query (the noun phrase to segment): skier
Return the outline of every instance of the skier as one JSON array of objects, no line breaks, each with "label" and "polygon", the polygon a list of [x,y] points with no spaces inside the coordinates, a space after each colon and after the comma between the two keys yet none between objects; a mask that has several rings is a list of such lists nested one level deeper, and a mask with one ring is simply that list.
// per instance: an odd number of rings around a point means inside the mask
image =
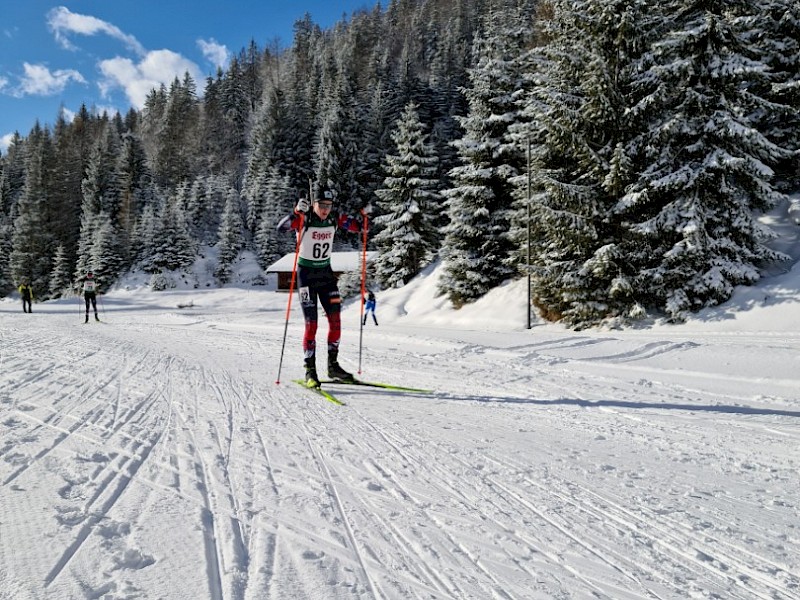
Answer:
[{"label": "skier", "polygon": [[20,293],[22,301],[23,307],[23,311],[26,313],[32,313],[33,290],[28,280],[23,280],[21,284],[18,289]]},{"label": "skier", "polygon": [[375,312],[376,304],[376,298],[374,292],[368,289],[367,290],[367,298],[365,304],[365,312],[363,318],[362,326],[366,325],[367,317],[371,310],[373,320],[375,325],[378,326],[378,324]]},{"label": "skier", "polygon": [[89,317],[90,302],[94,311],[95,320],[98,321],[100,320],[98,315],[96,298],[98,285],[92,272],[88,272],[82,282],[82,287],[84,296],[86,311],[85,319],[84,323],[88,323]]},{"label": "skier", "polygon": [[[305,328],[303,341],[305,377],[307,387],[317,387],[321,385],[316,369],[316,334],[318,323],[318,300],[325,312],[329,326],[327,339],[328,359],[328,378],[341,381],[354,381],[353,375],[342,368],[338,361],[339,344],[341,335],[341,322],[340,317],[341,301],[336,278],[330,264],[334,235],[337,229],[353,232],[361,231],[365,212],[361,210],[362,220],[333,211],[334,194],[329,188],[319,187],[311,207],[307,198],[300,198],[293,213],[283,218],[276,228],[282,231],[296,230],[299,240],[297,276],[299,297],[305,320]],[[305,214],[303,231],[300,231],[301,213]]]}]

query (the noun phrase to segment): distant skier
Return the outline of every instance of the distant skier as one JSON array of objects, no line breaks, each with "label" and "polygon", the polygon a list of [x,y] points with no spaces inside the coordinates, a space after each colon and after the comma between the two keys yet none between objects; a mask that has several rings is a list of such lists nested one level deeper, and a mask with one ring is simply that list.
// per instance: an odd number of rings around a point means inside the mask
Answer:
[{"label": "distant skier", "polygon": [[376,304],[376,298],[374,292],[368,289],[367,292],[367,298],[365,304],[365,312],[363,318],[362,326],[366,324],[368,314],[371,312],[373,321],[376,326],[378,326],[378,324],[375,312]]},{"label": "distant skier", "polygon": [[[341,300],[336,278],[330,264],[334,235],[337,229],[353,232],[361,231],[363,222],[333,210],[334,193],[326,188],[319,188],[311,206],[308,199],[300,198],[292,215],[286,216],[277,226],[278,230],[285,231],[295,230],[300,238],[297,273],[298,292],[305,319],[305,330],[303,339],[305,382],[308,387],[320,387],[320,382],[316,369],[316,335],[318,323],[318,300],[326,314],[329,327],[327,340],[328,356],[328,378],[343,381],[353,381],[353,375],[342,368],[338,362],[339,343],[341,336]],[[303,223],[304,231],[300,231],[300,213],[305,215]]]},{"label": "distant skier", "polygon": [[22,301],[23,307],[23,311],[26,313],[32,313],[32,302],[34,297],[32,288],[28,280],[24,280],[21,284],[18,289],[20,293]]},{"label": "distant skier", "polygon": [[97,308],[97,300],[98,284],[92,272],[88,272],[81,282],[84,296],[86,312],[85,317],[85,323],[88,323],[89,317],[89,309],[91,305],[94,311],[95,320],[99,322],[99,318]]}]

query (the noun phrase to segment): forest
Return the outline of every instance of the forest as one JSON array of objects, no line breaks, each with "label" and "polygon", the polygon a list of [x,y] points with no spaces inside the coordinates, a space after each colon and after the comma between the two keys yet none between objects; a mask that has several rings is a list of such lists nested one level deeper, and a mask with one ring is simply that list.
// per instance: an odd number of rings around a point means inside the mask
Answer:
[{"label": "forest", "polygon": [[[542,318],[576,328],[608,324],[628,324],[651,315],[678,322],[694,311],[728,300],[736,286],[758,282],[766,266],[789,258],[770,247],[771,231],[760,218],[800,190],[800,4],[792,0],[393,0],[322,30],[308,15],[295,23],[292,42],[286,49],[247,41],[227,67],[201,83],[186,75],[149,92],[144,108],[111,115],[83,106],[70,122],[60,113],[53,124],[35,123],[26,135],[17,134],[0,161],[0,297],[13,293],[23,280],[30,281],[40,301],[70,293],[88,270],[108,287],[132,269],[149,273],[153,289],[165,289],[209,247],[219,256],[213,275],[224,286],[241,251],[252,250],[263,268],[294,248],[294,239],[276,230],[277,222],[292,210],[298,198],[323,184],[335,190],[338,210],[353,214],[368,206],[372,216],[368,246],[379,253],[368,274],[374,287],[401,287],[437,260],[444,267],[439,290],[458,308],[510,279],[531,276],[531,303]],[[358,238],[339,235],[342,249],[358,247]]]}]

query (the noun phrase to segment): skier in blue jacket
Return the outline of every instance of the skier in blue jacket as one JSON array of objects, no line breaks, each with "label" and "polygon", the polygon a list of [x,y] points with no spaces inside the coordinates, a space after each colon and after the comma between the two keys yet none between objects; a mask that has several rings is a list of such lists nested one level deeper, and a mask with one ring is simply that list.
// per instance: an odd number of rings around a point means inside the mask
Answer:
[{"label": "skier in blue jacket", "polygon": [[366,324],[368,313],[369,315],[371,311],[373,321],[376,326],[378,326],[378,324],[375,312],[376,304],[376,298],[374,292],[368,289],[367,292],[367,298],[365,304],[365,310],[363,318],[362,326]]}]

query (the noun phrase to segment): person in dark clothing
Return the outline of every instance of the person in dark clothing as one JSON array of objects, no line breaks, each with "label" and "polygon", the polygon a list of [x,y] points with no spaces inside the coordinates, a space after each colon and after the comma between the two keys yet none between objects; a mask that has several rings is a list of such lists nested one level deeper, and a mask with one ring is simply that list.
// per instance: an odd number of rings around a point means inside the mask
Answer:
[{"label": "person in dark clothing", "polygon": [[376,304],[376,298],[374,292],[368,289],[367,292],[367,298],[365,304],[365,310],[363,318],[362,326],[366,324],[368,314],[371,312],[373,321],[376,326],[378,326],[378,324],[375,312]]},{"label": "person in dark clothing", "polygon": [[95,320],[99,322],[99,318],[97,308],[97,302],[98,284],[92,272],[88,272],[82,281],[82,288],[84,296],[86,312],[84,323],[88,323],[89,316],[90,303],[94,312]]},{"label": "person in dark clothing", "polygon": [[32,313],[32,302],[34,297],[32,288],[29,281],[24,280],[18,289],[20,293],[22,301],[23,307],[23,311],[26,313]]},{"label": "person in dark clothing", "polygon": [[[299,247],[297,275],[299,297],[305,320],[305,329],[303,341],[304,363],[306,373],[305,382],[308,387],[318,387],[320,382],[316,369],[316,335],[318,323],[318,301],[322,306],[328,320],[328,377],[335,380],[352,381],[354,377],[339,365],[338,356],[341,333],[341,300],[336,278],[331,267],[331,257],[334,235],[337,229],[353,232],[361,231],[363,221],[333,210],[334,193],[326,188],[319,188],[311,206],[307,198],[300,198],[294,212],[283,219],[278,225],[278,229],[284,231],[296,231],[299,238]],[[301,214],[305,214],[301,231]]]}]

